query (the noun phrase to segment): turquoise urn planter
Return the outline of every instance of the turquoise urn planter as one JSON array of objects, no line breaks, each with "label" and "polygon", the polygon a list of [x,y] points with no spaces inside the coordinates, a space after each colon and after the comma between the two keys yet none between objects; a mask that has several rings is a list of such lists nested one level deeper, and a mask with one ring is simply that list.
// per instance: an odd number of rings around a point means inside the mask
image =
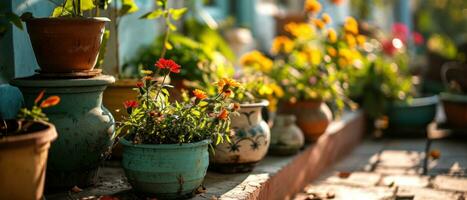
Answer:
[{"label": "turquoise urn planter", "polygon": [[45,90],[45,96],[58,95],[61,99],[60,103],[56,106],[44,110],[48,117],[51,123],[55,124],[58,134],[58,138],[51,146],[47,165],[46,188],[70,188],[74,186],[83,187],[94,184],[97,180],[98,167],[104,159],[104,154],[108,150],[112,143],[111,138],[114,132],[114,126],[115,122],[110,112],[102,106],[102,95],[107,85],[112,83],[116,80],[111,76],[102,76],[85,79],[41,79],[34,77],[16,79],[12,80],[11,84],[20,88],[27,106],[31,106],[40,91]]},{"label": "turquoise urn planter", "polygon": [[430,96],[426,97],[415,98],[408,102],[396,102],[392,104],[388,112],[389,122],[391,127],[400,128],[425,128],[428,124],[434,120],[436,113],[436,108],[439,101],[437,96]]},{"label": "turquoise urn planter", "polygon": [[156,197],[159,199],[175,199],[191,197],[196,189],[202,184],[209,164],[209,155],[208,151],[209,139],[194,143],[174,144],[133,144],[123,138],[120,142],[123,146],[123,152],[122,165],[129,183],[137,193],[146,196]]}]

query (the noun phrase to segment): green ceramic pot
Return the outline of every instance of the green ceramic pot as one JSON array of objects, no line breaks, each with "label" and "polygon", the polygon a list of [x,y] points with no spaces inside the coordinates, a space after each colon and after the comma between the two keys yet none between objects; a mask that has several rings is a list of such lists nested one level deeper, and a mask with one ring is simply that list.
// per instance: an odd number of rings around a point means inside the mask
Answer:
[{"label": "green ceramic pot", "polygon": [[430,96],[428,97],[415,98],[411,101],[407,102],[396,102],[392,104],[388,112],[389,122],[391,127],[400,128],[418,128],[416,127],[422,128],[426,127],[429,123],[433,121],[436,113],[436,109],[438,102],[438,96]]},{"label": "green ceramic pot", "polygon": [[27,106],[31,106],[40,91],[45,90],[45,96],[58,95],[61,99],[60,103],[56,106],[48,108],[44,110],[50,120],[56,127],[58,134],[57,140],[51,145],[47,167],[46,188],[70,188],[76,186],[83,187],[94,184],[97,180],[97,175],[98,167],[104,159],[103,155],[111,145],[111,138],[114,132],[114,120],[110,112],[102,106],[102,98],[103,92],[107,85],[116,81],[112,76],[97,76],[97,77],[85,79],[41,79],[34,77],[15,79],[10,83],[20,88]]},{"label": "green ceramic pot", "polygon": [[159,199],[175,199],[191,197],[196,189],[202,184],[209,164],[209,155],[208,150],[209,140],[204,140],[196,143],[180,144],[162,144],[158,145],[150,144],[133,144],[123,138],[120,142],[123,146],[123,154],[122,165],[129,183],[137,193],[146,196],[156,197]]}]

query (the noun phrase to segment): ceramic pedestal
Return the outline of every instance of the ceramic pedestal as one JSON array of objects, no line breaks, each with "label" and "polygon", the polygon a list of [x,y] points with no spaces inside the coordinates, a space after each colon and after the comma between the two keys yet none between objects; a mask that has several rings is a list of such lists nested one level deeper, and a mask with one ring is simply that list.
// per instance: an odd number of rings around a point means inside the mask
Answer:
[{"label": "ceramic pedestal", "polygon": [[262,108],[268,105],[267,100],[261,103],[251,104],[242,104],[240,110],[238,111],[240,115],[231,115],[231,128],[235,131],[235,135],[231,139],[231,143],[226,142],[215,146],[215,153],[210,155],[210,168],[216,171],[220,171],[226,173],[246,172],[252,170],[257,162],[264,158],[268,150],[270,141],[270,130],[268,124],[263,119],[261,113]]},{"label": "ceramic pedestal", "polygon": [[107,85],[112,83],[116,80],[111,76],[106,76],[102,75],[93,78],[83,79],[41,79],[34,77],[15,79],[10,84],[19,87],[23,94],[26,106],[31,106],[38,93],[45,89],[46,96],[54,95],[58,95],[61,99],[60,103],[56,106],[45,109],[44,111],[47,115],[51,123],[55,125],[58,133],[58,138],[51,146],[47,165],[46,188],[70,188],[74,186],[84,187],[92,184],[96,181],[99,164],[103,161],[105,153],[112,144],[111,138],[114,132],[114,126],[115,122],[110,112],[102,106],[102,95]]}]

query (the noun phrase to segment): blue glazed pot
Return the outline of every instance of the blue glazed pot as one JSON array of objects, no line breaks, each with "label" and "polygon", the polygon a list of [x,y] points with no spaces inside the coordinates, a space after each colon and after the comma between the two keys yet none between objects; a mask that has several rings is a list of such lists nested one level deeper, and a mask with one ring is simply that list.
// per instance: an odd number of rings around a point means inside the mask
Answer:
[{"label": "blue glazed pot", "polygon": [[434,120],[436,113],[436,109],[438,102],[438,96],[430,96],[428,97],[415,98],[411,101],[407,102],[396,102],[392,104],[388,112],[389,122],[391,127],[402,128],[408,127],[411,128],[416,128],[418,127],[422,128],[426,126]]},{"label": "blue glazed pot", "polygon": [[123,145],[123,154],[122,165],[129,183],[137,193],[149,196],[153,196],[164,199],[173,199],[184,198],[192,196],[194,192],[203,182],[209,163],[209,155],[208,150],[209,140],[204,140],[196,143],[180,144],[162,144],[158,145],[152,144],[133,144],[127,140],[123,139],[119,142]]}]

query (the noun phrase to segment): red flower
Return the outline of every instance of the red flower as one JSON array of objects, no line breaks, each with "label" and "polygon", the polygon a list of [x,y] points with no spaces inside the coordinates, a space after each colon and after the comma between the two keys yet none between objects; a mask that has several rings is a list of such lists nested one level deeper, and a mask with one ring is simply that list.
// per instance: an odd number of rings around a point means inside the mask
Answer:
[{"label": "red flower", "polygon": [[174,61],[170,59],[167,59],[161,58],[156,62],[155,66],[159,68],[160,69],[168,69],[173,73],[180,73],[181,67],[180,65],[179,65]]},{"label": "red flower", "polygon": [[386,54],[391,56],[395,54],[397,50],[392,43],[392,41],[390,40],[385,40],[387,41],[383,41],[382,44],[383,52]]},{"label": "red flower", "polygon": [[408,37],[410,32],[408,28],[405,24],[401,23],[394,23],[392,27],[393,36],[400,39],[405,43],[407,41],[407,37]]},{"label": "red flower", "polygon": [[417,32],[413,32],[412,34],[413,40],[415,45],[423,45],[424,41],[424,39],[423,35]]},{"label": "red flower", "polygon": [[126,109],[131,108],[136,108],[138,106],[138,102],[134,100],[129,100],[124,102],[124,106]]},{"label": "red flower", "polygon": [[217,118],[221,120],[226,120],[228,118],[229,114],[229,113],[226,109],[222,109],[222,111],[218,114]]},{"label": "red flower", "polygon": [[343,3],[345,1],[343,0],[331,0],[332,3],[336,5],[339,5]]},{"label": "red flower", "polygon": [[144,85],[144,83],[142,82],[137,82],[136,85],[138,88],[142,88]]},{"label": "red flower", "polygon": [[56,96],[51,96],[49,97],[43,101],[42,102],[40,105],[41,108],[45,108],[57,105],[60,101],[60,97]]}]

